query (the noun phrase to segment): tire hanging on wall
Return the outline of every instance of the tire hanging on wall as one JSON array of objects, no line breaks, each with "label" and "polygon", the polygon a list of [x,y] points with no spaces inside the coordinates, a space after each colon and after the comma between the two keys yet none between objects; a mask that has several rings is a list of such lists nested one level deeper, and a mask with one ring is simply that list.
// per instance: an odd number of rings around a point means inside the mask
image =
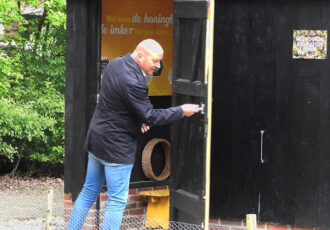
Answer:
[{"label": "tire hanging on wall", "polygon": [[[142,168],[144,173],[147,178],[159,181],[165,180],[170,174],[170,143],[165,139],[158,138],[154,138],[147,143],[143,150],[142,155]],[[160,175],[156,176],[153,171],[151,161],[152,153],[154,148],[157,144],[161,144],[163,148],[165,155],[165,165]]]}]

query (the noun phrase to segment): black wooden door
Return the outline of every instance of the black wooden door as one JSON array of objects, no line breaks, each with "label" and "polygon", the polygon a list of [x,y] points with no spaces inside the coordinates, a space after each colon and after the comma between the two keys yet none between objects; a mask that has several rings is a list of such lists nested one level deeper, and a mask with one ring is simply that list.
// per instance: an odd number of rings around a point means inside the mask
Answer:
[{"label": "black wooden door", "polygon": [[318,0],[269,1],[218,0],[215,7],[214,70],[214,91],[212,149],[211,215],[229,219],[244,219],[246,213],[257,213],[260,221],[309,227],[322,227],[329,228],[329,202],[330,194],[325,192],[329,187],[330,175],[329,167],[330,157],[324,153],[329,152],[329,144],[324,140],[329,137],[329,83],[330,67],[329,58],[323,60],[301,59],[292,59],[293,30],[328,30],[330,26],[330,2]]},{"label": "black wooden door", "polygon": [[185,118],[172,126],[171,135],[172,146],[171,163],[171,193],[170,197],[171,213],[171,219],[177,221],[198,224],[202,226],[206,224],[205,215],[208,211],[207,185],[206,181],[208,176],[207,169],[207,158],[206,154],[207,138],[207,113],[210,109],[207,104],[208,88],[211,85],[205,70],[206,46],[206,41],[208,1],[187,1],[179,0],[174,2],[174,61],[173,90],[172,103],[174,106],[186,103],[192,103],[199,104],[204,108],[202,113],[196,114],[190,118]]}]

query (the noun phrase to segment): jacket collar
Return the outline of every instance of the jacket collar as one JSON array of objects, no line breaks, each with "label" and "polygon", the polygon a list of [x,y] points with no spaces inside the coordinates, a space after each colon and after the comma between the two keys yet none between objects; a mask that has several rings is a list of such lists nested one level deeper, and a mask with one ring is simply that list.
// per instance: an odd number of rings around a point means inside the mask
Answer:
[{"label": "jacket collar", "polygon": [[130,53],[125,54],[124,56],[122,56],[126,63],[130,66],[139,74],[143,76],[143,73],[141,68],[133,58],[132,58]]}]

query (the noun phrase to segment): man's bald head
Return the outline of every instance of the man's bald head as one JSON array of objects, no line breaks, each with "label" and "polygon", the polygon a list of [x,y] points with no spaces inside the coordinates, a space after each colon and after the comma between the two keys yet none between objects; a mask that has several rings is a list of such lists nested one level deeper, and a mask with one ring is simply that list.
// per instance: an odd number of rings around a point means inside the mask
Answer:
[{"label": "man's bald head", "polygon": [[139,43],[136,48],[132,55],[133,58],[147,75],[151,75],[160,68],[160,61],[162,60],[163,56],[163,50],[160,44],[156,41],[152,39],[146,39]]},{"label": "man's bald head", "polygon": [[163,53],[163,50],[160,44],[156,41],[152,39],[147,39],[142,41],[137,45],[137,46],[134,52],[143,52],[147,51],[152,52],[158,54]]}]

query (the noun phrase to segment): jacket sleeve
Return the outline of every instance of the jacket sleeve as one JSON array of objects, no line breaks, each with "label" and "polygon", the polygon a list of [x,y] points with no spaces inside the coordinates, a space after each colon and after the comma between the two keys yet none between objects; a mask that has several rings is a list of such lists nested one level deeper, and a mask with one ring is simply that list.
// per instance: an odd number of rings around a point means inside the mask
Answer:
[{"label": "jacket sleeve", "polygon": [[181,106],[172,107],[165,109],[154,109],[152,104],[150,102],[148,95],[148,91],[147,87],[142,84],[133,84],[128,86],[126,93],[126,102],[129,107],[133,113],[137,116],[140,121],[148,125],[153,126],[157,126],[169,124],[183,118],[183,112]]}]

